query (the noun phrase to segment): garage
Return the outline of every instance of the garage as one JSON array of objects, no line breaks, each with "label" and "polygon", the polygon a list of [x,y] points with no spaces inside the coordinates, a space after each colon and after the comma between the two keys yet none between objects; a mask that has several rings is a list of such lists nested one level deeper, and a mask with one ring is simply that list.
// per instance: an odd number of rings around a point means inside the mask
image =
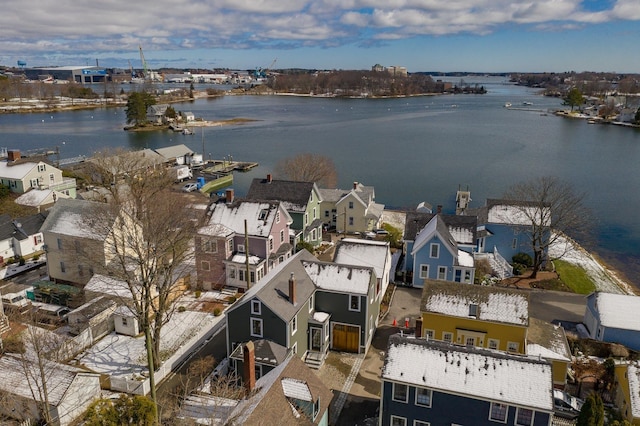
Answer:
[{"label": "garage", "polygon": [[333,350],[358,353],[360,344],[360,327],[344,324],[335,324],[334,322],[332,334],[332,348]]}]

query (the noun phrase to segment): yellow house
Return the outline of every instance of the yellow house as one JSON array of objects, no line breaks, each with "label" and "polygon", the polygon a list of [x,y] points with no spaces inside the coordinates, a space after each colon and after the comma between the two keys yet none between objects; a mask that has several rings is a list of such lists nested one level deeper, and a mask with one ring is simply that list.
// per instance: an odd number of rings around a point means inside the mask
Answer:
[{"label": "yellow house", "polygon": [[640,425],[640,364],[634,362],[632,363],[620,363],[615,365],[616,396],[615,403],[624,419],[628,420],[632,425]]},{"label": "yellow house", "polygon": [[529,323],[529,294],[516,290],[486,286],[481,286],[459,283],[427,280],[423,289],[421,303],[421,318],[422,322],[419,334],[424,337],[462,345],[469,345],[523,354],[526,350],[527,334]]},{"label": "yellow house", "polygon": [[527,336],[527,341],[526,354],[540,357],[548,360],[552,363],[553,382],[554,388],[564,389],[568,370],[571,363],[571,353],[564,329],[560,326],[556,325],[534,318],[530,318]]}]

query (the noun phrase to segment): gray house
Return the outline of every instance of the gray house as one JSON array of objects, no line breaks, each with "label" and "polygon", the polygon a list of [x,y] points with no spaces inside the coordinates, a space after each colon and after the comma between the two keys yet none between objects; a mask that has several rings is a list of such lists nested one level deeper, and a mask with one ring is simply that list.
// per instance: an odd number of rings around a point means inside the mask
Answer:
[{"label": "gray house", "polygon": [[[303,250],[270,272],[256,285],[250,288],[238,302],[226,312],[227,326],[227,354],[234,354],[238,347],[248,341],[263,339],[276,343],[304,360],[312,367],[319,367],[323,362],[329,349],[363,353],[370,343],[379,313],[379,300],[376,296],[376,276],[374,268],[321,262],[305,250]],[[234,367],[233,356],[230,364]]]},{"label": "gray house", "polygon": [[635,351],[640,351],[640,318],[637,314],[640,310],[640,297],[636,296],[598,292],[590,294],[587,298],[587,304],[583,322],[586,326],[591,338],[606,342],[622,344]]}]

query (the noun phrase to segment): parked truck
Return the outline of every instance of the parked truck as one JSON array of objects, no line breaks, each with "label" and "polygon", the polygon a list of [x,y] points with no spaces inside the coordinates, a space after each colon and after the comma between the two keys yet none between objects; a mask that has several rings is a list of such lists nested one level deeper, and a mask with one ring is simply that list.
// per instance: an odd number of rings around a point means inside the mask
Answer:
[{"label": "parked truck", "polygon": [[182,182],[189,179],[192,179],[192,173],[191,168],[187,165],[179,165],[172,168],[174,169],[176,178],[175,177],[176,182]]}]

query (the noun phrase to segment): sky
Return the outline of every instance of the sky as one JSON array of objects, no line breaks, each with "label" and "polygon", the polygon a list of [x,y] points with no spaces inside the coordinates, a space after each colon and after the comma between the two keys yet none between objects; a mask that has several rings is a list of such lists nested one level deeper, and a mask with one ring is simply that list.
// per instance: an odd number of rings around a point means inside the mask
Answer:
[{"label": "sky", "polygon": [[75,0],[9,0],[3,3],[0,19],[0,66],[16,66],[19,59],[29,66],[97,65],[104,67],[141,68],[140,46],[149,67],[253,69],[258,68],[369,69],[376,64],[407,67],[408,71],[533,72],[598,71],[640,74],[640,0],[164,0],[145,1],[105,0],[97,1]]}]

